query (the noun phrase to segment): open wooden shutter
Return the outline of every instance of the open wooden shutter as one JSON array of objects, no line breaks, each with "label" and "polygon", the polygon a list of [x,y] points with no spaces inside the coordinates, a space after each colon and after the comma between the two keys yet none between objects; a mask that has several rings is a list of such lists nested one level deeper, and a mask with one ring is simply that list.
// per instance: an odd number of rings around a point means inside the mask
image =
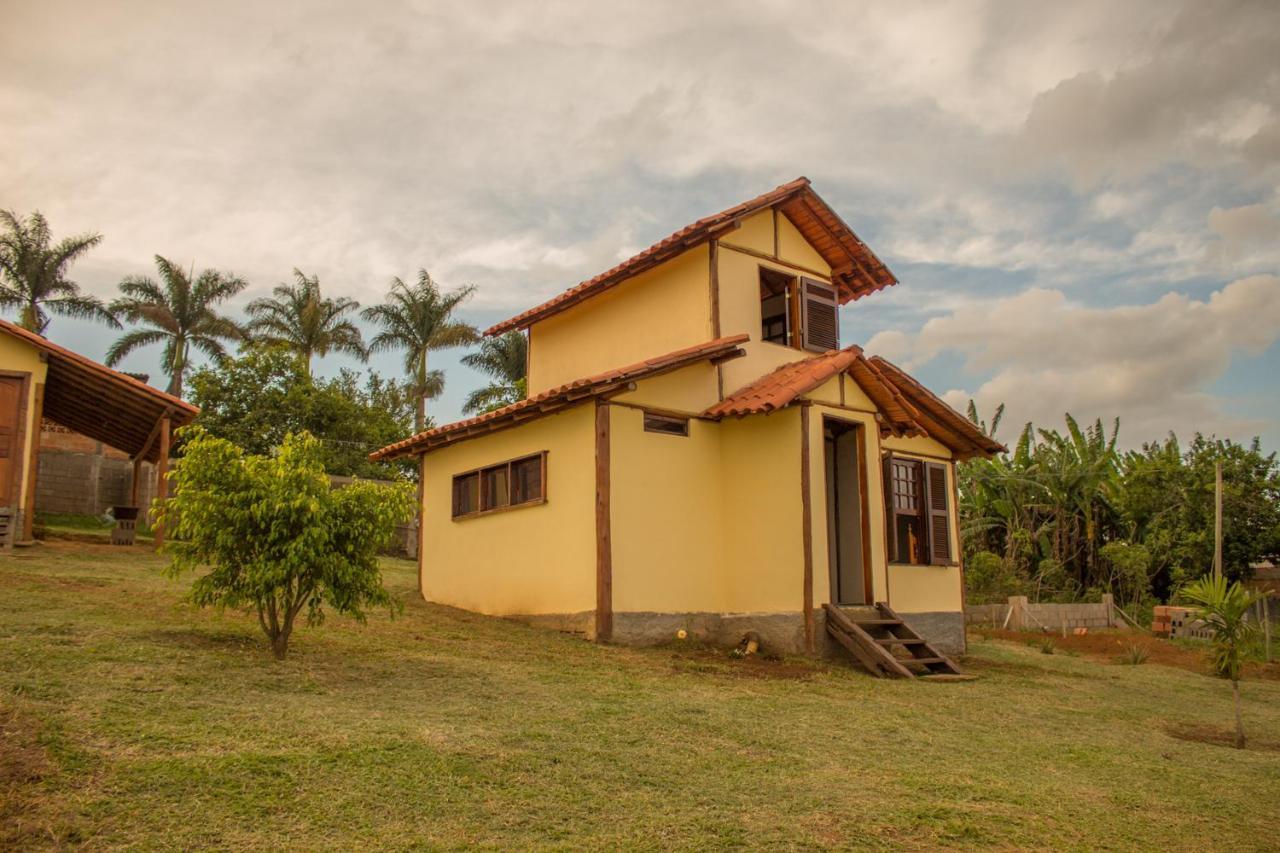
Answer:
[{"label": "open wooden shutter", "polygon": [[924,471],[926,505],[927,535],[930,563],[937,565],[946,565],[953,562],[950,534],[949,492],[947,486],[946,465],[930,462],[925,464]]},{"label": "open wooden shutter", "polygon": [[895,512],[895,501],[893,471],[893,458],[891,454],[886,454],[882,459],[883,471],[882,487],[885,503],[887,561],[891,563],[896,561],[898,551],[897,542],[897,526]]},{"label": "open wooden shutter", "polygon": [[813,279],[801,278],[801,324],[802,344],[805,349],[822,352],[838,349],[838,306],[835,289],[829,285]]}]

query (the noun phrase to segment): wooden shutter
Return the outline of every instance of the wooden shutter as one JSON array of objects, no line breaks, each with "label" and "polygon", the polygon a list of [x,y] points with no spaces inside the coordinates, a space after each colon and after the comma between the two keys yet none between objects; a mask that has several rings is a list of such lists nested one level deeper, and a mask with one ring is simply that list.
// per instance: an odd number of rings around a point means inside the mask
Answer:
[{"label": "wooden shutter", "polygon": [[882,459],[882,487],[885,504],[887,561],[891,563],[896,561],[898,551],[897,544],[897,527],[895,511],[895,501],[893,473],[893,456],[887,453]]},{"label": "wooden shutter", "polygon": [[803,348],[814,351],[824,352],[838,348],[838,305],[834,288],[822,282],[807,278],[801,278],[801,331]]},{"label": "wooden shutter", "polygon": [[924,483],[926,503],[927,539],[929,551],[929,562],[935,565],[946,565],[953,562],[950,534],[949,490],[947,486],[946,465],[929,462],[924,465]]}]

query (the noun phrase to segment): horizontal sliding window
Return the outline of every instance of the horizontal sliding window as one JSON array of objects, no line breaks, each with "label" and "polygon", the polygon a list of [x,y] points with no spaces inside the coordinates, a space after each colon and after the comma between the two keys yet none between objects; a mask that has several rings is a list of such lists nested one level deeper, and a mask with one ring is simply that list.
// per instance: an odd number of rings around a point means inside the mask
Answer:
[{"label": "horizontal sliding window", "polygon": [[644,412],[644,431],[681,436],[689,436],[689,423],[687,418],[664,415],[651,412]]},{"label": "horizontal sliding window", "polygon": [[545,502],[546,461],[547,451],[510,460],[479,469],[458,474],[453,477],[452,517],[456,519],[521,506]]}]

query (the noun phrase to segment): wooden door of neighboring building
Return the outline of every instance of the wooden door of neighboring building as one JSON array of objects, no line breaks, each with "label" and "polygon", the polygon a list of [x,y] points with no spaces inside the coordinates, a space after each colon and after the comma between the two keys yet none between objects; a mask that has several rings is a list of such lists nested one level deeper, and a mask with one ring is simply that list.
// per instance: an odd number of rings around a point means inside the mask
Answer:
[{"label": "wooden door of neighboring building", "polygon": [[16,377],[0,376],[0,507],[11,507],[16,513],[19,481],[21,473],[21,441],[23,434],[23,381]]}]

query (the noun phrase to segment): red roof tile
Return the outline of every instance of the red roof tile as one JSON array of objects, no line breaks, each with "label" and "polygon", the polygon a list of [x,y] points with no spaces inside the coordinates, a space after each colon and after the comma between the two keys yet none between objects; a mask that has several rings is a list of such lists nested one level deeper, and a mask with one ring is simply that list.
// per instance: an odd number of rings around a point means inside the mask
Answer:
[{"label": "red roof tile", "polygon": [[871,359],[872,364],[909,399],[918,412],[918,417],[930,435],[961,455],[981,455],[988,456],[1008,451],[1004,445],[984,433],[967,418],[959,413],[900,368],[880,356],[876,356]]},{"label": "red roof tile", "polygon": [[800,177],[769,192],[688,225],[613,268],[583,282],[531,309],[487,329],[486,336],[527,327],[662,263],[695,246],[735,230],[744,218],[767,208],[778,207],[831,266],[841,305],[896,283],[897,279],[831,208],[812,190],[808,178]]},{"label": "red roof tile", "polygon": [[847,369],[861,354],[860,347],[852,346],[846,349],[833,351],[820,356],[786,364],[729,395],[719,403],[704,412],[705,416],[718,418],[727,416],[740,417],[750,414],[768,413],[787,406],[801,395],[816,388],[830,378]]},{"label": "red roof tile", "polygon": [[741,334],[711,341],[562,385],[488,413],[428,430],[380,449],[369,455],[370,460],[389,460],[415,455],[480,434],[499,430],[564,409],[586,399],[625,389],[629,383],[661,374],[702,361],[728,359],[743,354],[739,345],[749,339],[749,335]]}]

